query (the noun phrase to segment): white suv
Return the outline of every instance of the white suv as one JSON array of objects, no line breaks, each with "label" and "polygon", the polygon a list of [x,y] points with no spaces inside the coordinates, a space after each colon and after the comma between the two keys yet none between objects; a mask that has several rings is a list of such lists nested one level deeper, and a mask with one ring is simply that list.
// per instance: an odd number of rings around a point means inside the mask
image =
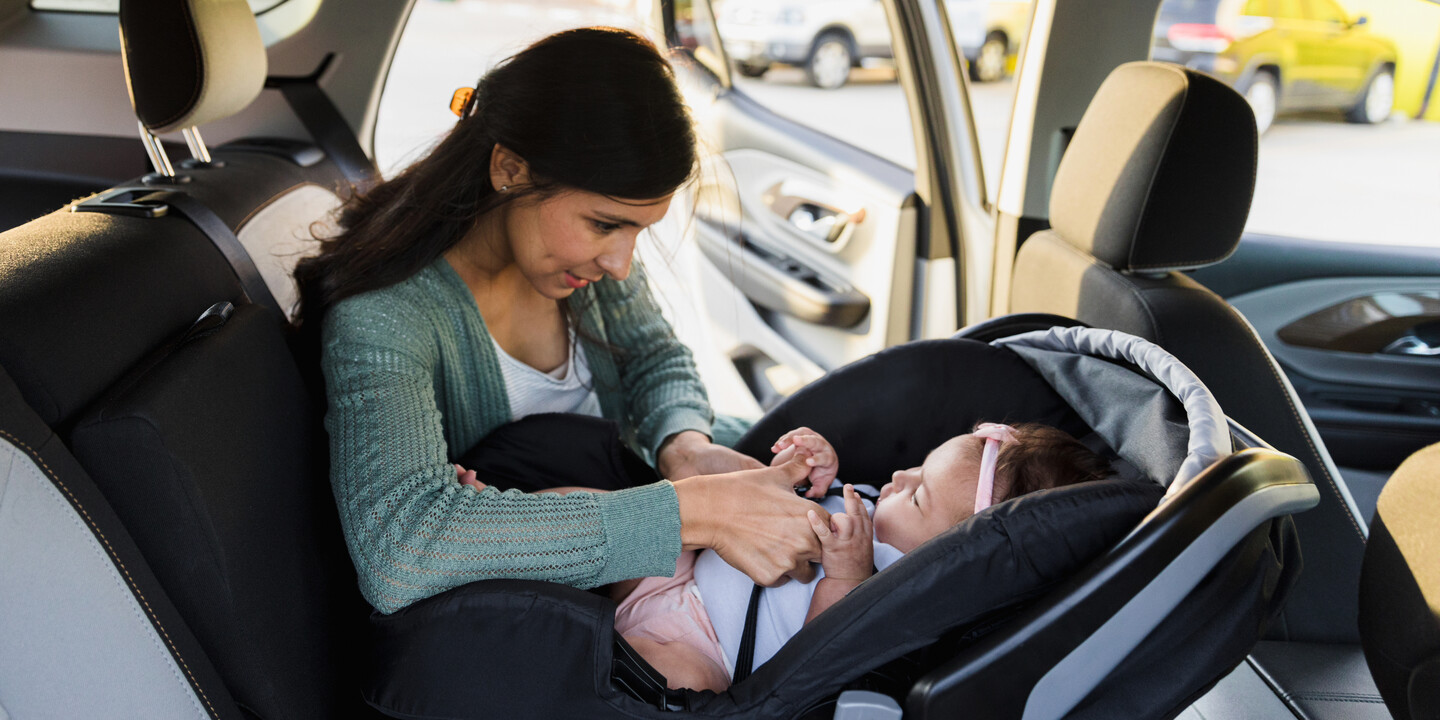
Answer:
[{"label": "white suv", "polygon": [[[775,62],[803,67],[812,85],[830,90],[845,85],[850,69],[866,58],[893,58],[891,37],[881,0],[727,0],[717,4],[717,24],[727,53],[741,74],[750,77],[762,77]],[[992,2],[988,0],[944,0],[957,44],[969,62],[971,78],[982,82],[1004,78],[1009,60],[1018,48],[1028,20],[1029,2]]]}]

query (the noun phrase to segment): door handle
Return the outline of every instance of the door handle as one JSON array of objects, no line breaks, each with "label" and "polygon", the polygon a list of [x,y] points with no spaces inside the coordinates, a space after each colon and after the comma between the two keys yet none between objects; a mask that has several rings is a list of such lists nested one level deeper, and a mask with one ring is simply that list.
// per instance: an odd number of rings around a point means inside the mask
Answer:
[{"label": "door handle", "polygon": [[772,186],[762,194],[762,202],[777,216],[802,233],[832,245],[842,244],[852,235],[855,229],[867,217],[864,207],[849,211],[841,209],[832,204],[786,192],[783,181]]},{"label": "door handle", "polygon": [[849,329],[863,321],[870,311],[870,298],[846,282],[831,277],[784,253],[754,242],[742,232],[727,229],[719,224],[702,219],[696,225],[696,238],[703,255],[738,289],[754,304],[815,324]]}]

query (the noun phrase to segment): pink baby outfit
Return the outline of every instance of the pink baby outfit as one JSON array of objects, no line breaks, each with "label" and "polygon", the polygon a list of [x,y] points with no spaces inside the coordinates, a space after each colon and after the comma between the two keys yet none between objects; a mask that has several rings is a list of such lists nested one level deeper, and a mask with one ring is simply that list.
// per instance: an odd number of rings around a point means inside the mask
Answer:
[{"label": "pink baby outfit", "polygon": [[614,624],[615,632],[623,636],[637,636],[663,643],[680,642],[697,650],[714,664],[720,675],[729,676],[729,664],[707,613],[694,579],[697,551],[680,552],[674,577],[646,577],[618,606]]}]

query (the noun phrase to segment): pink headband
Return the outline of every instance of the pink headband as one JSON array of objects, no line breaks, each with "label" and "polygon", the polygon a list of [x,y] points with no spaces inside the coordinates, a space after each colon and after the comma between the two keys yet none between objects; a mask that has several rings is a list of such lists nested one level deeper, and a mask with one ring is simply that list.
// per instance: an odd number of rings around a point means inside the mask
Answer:
[{"label": "pink headband", "polygon": [[985,440],[979,473],[974,510],[977,514],[992,504],[994,483],[1000,448],[1003,443],[1015,441],[1013,427],[996,423],[982,423],[976,426],[972,434]]}]

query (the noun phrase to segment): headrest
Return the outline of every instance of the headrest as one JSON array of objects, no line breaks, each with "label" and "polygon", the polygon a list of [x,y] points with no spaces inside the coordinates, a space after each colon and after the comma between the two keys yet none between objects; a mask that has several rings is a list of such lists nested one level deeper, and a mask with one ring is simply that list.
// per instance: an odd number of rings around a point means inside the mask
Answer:
[{"label": "headrest", "polygon": [[1257,135],[1253,113],[1242,96],[1216,79],[1176,65],[1137,61],[1117,67],[1101,85],[1078,126],[1055,176],[1049,207],[1051,227],[1068,242],[1119,271],[1164,272],[1201,267],[1227,258],[1237,245],[1247,217],[1255,182]]},{"label": "headrest", "polygon": [[162,133],[204,124],[233,115],[248,106],[262,90],[267,72],[267,54],[254,16],[246,0],[121,0],[119,14],[122,53],[131,100],[140,121],[153,133]]}]

